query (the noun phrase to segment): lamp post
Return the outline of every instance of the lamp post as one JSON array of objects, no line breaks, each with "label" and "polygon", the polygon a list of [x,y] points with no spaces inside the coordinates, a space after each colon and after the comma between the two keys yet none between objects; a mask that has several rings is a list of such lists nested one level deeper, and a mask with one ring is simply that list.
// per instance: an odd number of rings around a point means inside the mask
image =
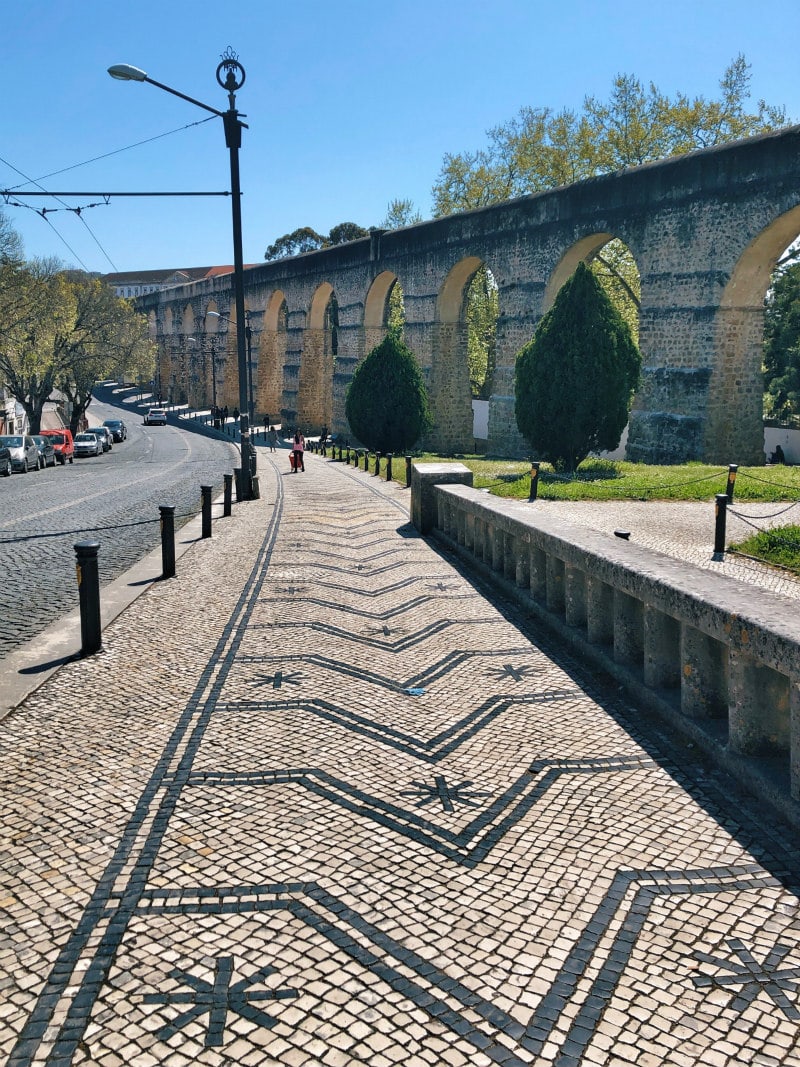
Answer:
[{"label": "lamp post", "polygon": [[199,107],[223,119],[226,145],[229,150],[231,182],[233,245],[234,256],[234,292],[236,315],[239,387],[240,431],[242,470],[242,494],[244,499],[254,499],[253,469],[255,454],[251,448],[248,400],[244,294],[239,153],[242,129],[248,127],[240,119],[236,106],[236,92],[245,83],[245,70],[229,47],[221,58],[216,70],[216,78],[219,85],[228,92],[229,108],[224,112],[201,102],[149,77],[144,71],[124,63],[108,67],[108,73],[118,80],[146,82]]},{"label": "lamp post", "polygon": [[[245,332],[247,356],[247,385],[248,403],[247,408],[251,425],[254,419],[254,400],[252,374],[252,329],[250,325],[250,319],[251,313],[249,309],[245,309]],[[205,314],[221,320],[224,319],[230,322],[230,315],[225,312],[209,311]],[[240,398],[241,396],[241,386],[240,388]]]}]

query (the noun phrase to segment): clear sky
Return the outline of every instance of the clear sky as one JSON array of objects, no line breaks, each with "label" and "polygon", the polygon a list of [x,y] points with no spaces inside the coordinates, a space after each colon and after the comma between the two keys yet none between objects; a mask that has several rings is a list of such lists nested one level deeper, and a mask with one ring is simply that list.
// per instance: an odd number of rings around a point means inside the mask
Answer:
[{"label": "clear sky", "polygon": [[[228,98],[214,78],[220,54],[231,45],[248,75],[236,101],[247,122],[240,159],[245,262],[258,263],[274,238],[306,224],[323,233],[343,220],[377,226],[393,198],[411,198],[426,219],[431,215],[431,191],[445,154],[484,146],[486,129],[510,119],[522,105],[580,108],[586,94],[607,99],[615,74],[632,74],[664,91],[715,96],[725,67],[742,51],[751,65],[753,98],[785,106],[791,121],[800,121],[797,43],[800,36],[800,0],[774,0],[762,10],[751,0],[674,0],[660,5],[628,0],[396,0],[390,4],[375,0],[245,0],[224,4],[200,0],[139,0],[118,4],[93,0],[29,0],[6,11],[2,25],[0,185],[5,189],[35,178],[48,190],[96,191],[229,190],[228,155],[218,117],[124,152],[116,151],[203,120],[206,113],[150,85],[112,81],[105,71],[115,62],[138,66],[154,79],[225,111]],[[4,208],[23,240],[27,257],[57,256],[68,263],[102,272],[232,263],[230,199],[226,198],[119,199],[76,215],[62,210],[42,217],[29,208]],[[55,200],[28,200],[36,209],[61,206]],[[61,174],[52,172],[96,160]]]}]

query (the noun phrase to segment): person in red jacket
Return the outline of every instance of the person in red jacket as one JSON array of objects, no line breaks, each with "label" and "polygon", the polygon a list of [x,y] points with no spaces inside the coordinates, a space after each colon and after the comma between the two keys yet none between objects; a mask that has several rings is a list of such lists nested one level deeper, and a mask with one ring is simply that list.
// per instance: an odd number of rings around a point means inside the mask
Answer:
[{"label": "person in red jacket", "polygon": [[292,448],[294,459],[293,473],[296,473],[299,468],[304,473],[304,453],[305,443],[303,435],[299,430],[295,430]]}]

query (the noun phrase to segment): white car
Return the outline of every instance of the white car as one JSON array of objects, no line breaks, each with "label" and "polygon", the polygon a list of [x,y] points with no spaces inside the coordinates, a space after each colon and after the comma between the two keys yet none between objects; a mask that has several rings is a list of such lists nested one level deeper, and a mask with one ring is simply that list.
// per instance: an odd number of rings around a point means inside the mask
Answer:
[{"label": "white car", "polygon": [[143,421],[145,425],[166,425],[167,421],[167,415],[165,410],[161,408],[151,408],[145,416]]}]

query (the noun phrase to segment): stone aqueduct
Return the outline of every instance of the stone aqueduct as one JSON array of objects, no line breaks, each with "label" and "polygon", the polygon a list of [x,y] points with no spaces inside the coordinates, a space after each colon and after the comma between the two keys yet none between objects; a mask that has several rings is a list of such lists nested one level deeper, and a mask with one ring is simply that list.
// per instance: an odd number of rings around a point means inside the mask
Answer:
[{"label": "stone aqueduct", "polygon": [[[367,239],[250,268],[245,273],[245,299],[250,324],[255,410],[312,431],[323,426],[347,434],[344,407],[346,388],[359,361],[385,334],[390,293],[396,282],[403,288],[406,339],[424,370],[436,422],[427,445],[443,453],[470,451],[473,445],[464,301],[471,278],[484,263],[498,284],[497,364],[489,410],[489,454],[526,455],[514,418],[514,358],[580,260],[589,258],[612,238],[620,238],[634,255],[641,277],[640,339],[644,377],[631,414],[627,446],[629,459],[672,463],[689,459],[754,464],[763,463],[761,356],[764,298],[776,260],[800,232],[800,125],[783,131],[593,179],[551,191],[393,231],[373,230]],[[136,305],[148,314],[159,349],[159,375],[164,396],[171,383],[175,399],[208,405],[214,387],[218,403],[234,408],[239,396],[231,274],[141,297]]]}]

